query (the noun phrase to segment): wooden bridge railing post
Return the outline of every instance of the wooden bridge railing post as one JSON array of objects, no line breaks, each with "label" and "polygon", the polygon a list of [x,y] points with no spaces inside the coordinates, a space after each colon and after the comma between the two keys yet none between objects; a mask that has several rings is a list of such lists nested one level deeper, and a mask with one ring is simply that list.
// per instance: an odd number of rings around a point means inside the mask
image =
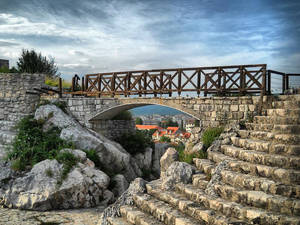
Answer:
[{"label": "wooden bridge railing post", "polygon": [[242,66],[240,66],[240,94],[243,95],[244,95],[246,91],[245,92],[246,87],[245,76],[244,67]]},{"label": "wooden bridge railing post", "polygon": [[207,89],[208,85],[208,76],[209,76],[206,72],[205,74],[205,79],[204,92],[204,97],[207,97],[207,93],[208,93]]},{"label": "wooden bridge railing post", "polygon": [[115,95],[115,74],[114,72],[111,78],[111,97],[114,97]]},{"label": "wooden bridge railing post", "polygon": [[271,72],[272,71],[268,70],[267,75],[267,94],[270,95],[271,95]]},{"label": "wooden bridge railing post", "polygon": [[147,93],[146,89],[147,91],[147,77],[148,73],[146,72],[143,73],[144,82],[143,93],[144,91],[144,95],[145,97]]},{"label": "wooden bridge railing post", "polygon": [[59,98],[62,98],[62,78],[59,77]]},{"label": "wooden bridge railing post", "polygon": [[182,86],[181,85],[182,71],[181,69],[178,69],[178,91],[177,89],[179,97],[181,94],[181,90]]},{"label": "wooden bridge railing post", "polygon": [[289,75],[287,74],[285,74],[286,79],[285,84],[286,85],[285,90],[288,90],[289,88]]},{"label": "wooden bridge railing post", "polygon": [[85,91],[84,86],[84,77],[82,77],[81,91],[84,92]]},{"label": "wooden bridge railing post", "polygon": [[89,86],[88,88],[89,75],[86,75],[85,78],[85,91],[89,91],[88,90]]},{"label": "wooden bridge railing post", "polygon": [[197,74],[197,94],[199,98],[201,86],[201,71],[202,70],[198,69]]},{"label": "wooden bridge railing post", "polygon": [[168,75],[168,82],[169,86],[168,84],[169,88],[168,86],[169,90],[169,97],[172,97],[172,80],[171,75]]},{"label": "wooden bridge railing post", "polygon": [[221,84],[221,75],[222,77],[221,73],[221,69],[222,68],[218,67],[218,77],[217,88],[218,90],[217,91],[218,95],[221,95],[222,91],[221,89],[222,85]]},{"label": "wooden bridge railing post", "polygon": [[127,94],[128,92],[128,98],[130,96],[131,82],[131,74],[129,71],[127,74],[127,92],[128,90]]},{"label": "wooden bridge railing post", "polygon": [[157,75],[152,76],[154,77],[154,97],[157,97]]},{"label": "wooden bridge railing post", "polygon": [[285,73],[282,77],[282,94],[286,93],[285,92],[286,84],[286,75]]},{"label": "wooden bridge railing post", "polygon": [[160,91],[160,95],[162,98],[163,90],[163,78],[164,72],[162,71],[160,71],[160,89],[159,87]]},{"label": "wooden bridge railing post", "polygon": [[98,97],[100,98],[101,97],[101,93],[102,87],[101,88],[102,84],[101,86],[102,80],[102,75],[99,75],[97,79],[98,79]]}]

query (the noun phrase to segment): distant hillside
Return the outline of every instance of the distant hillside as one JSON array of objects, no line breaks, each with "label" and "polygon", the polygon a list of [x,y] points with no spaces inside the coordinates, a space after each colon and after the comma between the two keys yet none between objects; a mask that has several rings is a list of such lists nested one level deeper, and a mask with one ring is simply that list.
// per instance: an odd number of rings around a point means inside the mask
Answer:
[{"label": "distant hillside", "polygon": [[182,114],[183,112],[177,110],[172,108],[156,105],[148,105],[150,106],[145,106],[136,108],[129,110],[131,111],[133,115],[150,115],[154,114],[167,115],[171,115]]}]

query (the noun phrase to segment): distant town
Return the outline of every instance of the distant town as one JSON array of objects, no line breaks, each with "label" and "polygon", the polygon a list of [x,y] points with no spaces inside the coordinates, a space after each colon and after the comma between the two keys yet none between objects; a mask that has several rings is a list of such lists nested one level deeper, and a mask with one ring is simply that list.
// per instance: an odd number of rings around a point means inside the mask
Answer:
[{"label": "distant town", "polygon": [[156,142],[171,142],[176,143],[183,142],[190,138],[192,129],[196,126],[198,121],[191,117],[185,114],[169,115],[151,114],[153,115],[145,115],[133,116],[136,122],[136,130],[144,130],[151,131],[152,139]]}]

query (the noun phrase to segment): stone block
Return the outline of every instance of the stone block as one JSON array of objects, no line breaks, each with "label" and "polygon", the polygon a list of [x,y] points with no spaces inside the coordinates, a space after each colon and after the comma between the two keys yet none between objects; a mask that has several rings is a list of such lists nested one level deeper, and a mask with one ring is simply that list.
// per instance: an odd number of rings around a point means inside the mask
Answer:
[{"label": "stone block", "polygon": [[237,105],[231,105],[230,107],[230,111],[235,112],[239,111],[239,106]]}]

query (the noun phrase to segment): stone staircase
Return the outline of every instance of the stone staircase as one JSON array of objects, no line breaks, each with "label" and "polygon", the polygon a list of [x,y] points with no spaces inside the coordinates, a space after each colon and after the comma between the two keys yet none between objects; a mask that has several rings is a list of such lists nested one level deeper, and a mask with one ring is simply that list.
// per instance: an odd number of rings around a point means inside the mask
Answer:
[{"label": "stone staircase", "polygon": [[16,126],[16,122],[12,121],[2,120],[0,120],[0,157],[1,159],[4,155],[5,156],[6,149],[12,142],[16,135],[15,126]]},{"label": "stone staircase", "polygon": [[[122,217],[108,218],[111,225],[124,224],[151,225],[158,224],[177,225],[206,224],[283,224],[287,224],[300,225],[300,95],[294,96],[282,96],[272,103],[272,108],[264,110],[263,116],[256,116],[252,123],[246,124],[246,130],[240,130],[237,137],[231,137],[232,145],[221,145],[220,151],[208,151],[208,159],[193,159],[194,163],[198,171],[193,177],[193,182],[189,184],[177,184],[174,191],[164,191],[160,189],[160,180],[152,181],[146,185],[147,192],[143,194],[137,194],[133,196],[134,206],[122,206],[120,210]],[[220,181],[212,187],[216,195],[210,195],[205,190],[217,167],[221,162],[226,163],[225,169],[221,170],[219,174]]]}]

